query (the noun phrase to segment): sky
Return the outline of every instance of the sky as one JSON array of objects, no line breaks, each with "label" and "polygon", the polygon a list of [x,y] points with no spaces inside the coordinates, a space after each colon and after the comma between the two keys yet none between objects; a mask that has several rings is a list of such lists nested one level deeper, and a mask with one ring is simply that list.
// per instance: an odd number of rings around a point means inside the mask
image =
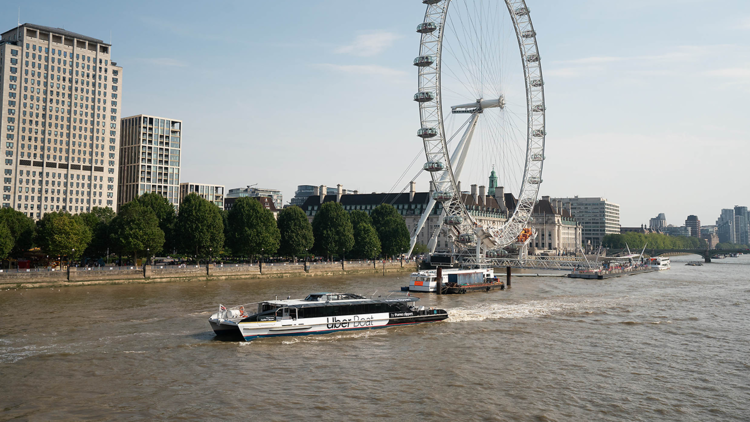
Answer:
[{"label": "sky", "polygon": [[[415,134],[420,125],[418,107],[411,99],[417,88],[417,76],[411,60],[418,55],[420,39],[414,28],[424,17],[424,5],[417,0],[165,1],[5,1],[0,4],[0,30],[15,28],[20,5],[21,22],[57,27],[112,42],[112,59],[123,67],[122,116],[147,114],[183,120],[182,182],[221,184],[229,188],[251,185],[282,190],[286,204],[299,184],[337,186],[367,192],[399,192],[419,168],[409,166],[423,148]],[[722,208],[750,204],[750,127],[748,120],[750,85],[750,3],[746,0],[632,0],[625,2],[598,0],[527,0],[536,31],[544,73],[547,110],[546,158],[540,195],[602,197],[620,205],[622,226],[639,226],[663,211],[669,224],[682,225],[689,214],[697,215],[703,224],[714,224]],[[428,180],[424,174],[417,179],[417,190],[427,190]],[[464,187],[472,183],[487,184],[487,180],[461,180]]]}]

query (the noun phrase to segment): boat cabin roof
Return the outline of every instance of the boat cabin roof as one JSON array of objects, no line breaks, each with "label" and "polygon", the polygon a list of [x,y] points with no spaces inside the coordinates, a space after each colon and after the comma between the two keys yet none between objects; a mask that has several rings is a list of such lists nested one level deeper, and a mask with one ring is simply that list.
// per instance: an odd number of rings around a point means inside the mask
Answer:
[{"label": "boat cabin roof", "polygon": [[415,297],[378,298],[367,298],[359,295],[348,293],[328,293],[322,292],[320,293],[311,293],[304,299],[292,299],[267,301],[262,303],[271,305],[275,307],[312,307],[350,304],[367,303],[382,303],[405,302],[415,302],[420,299]]}]

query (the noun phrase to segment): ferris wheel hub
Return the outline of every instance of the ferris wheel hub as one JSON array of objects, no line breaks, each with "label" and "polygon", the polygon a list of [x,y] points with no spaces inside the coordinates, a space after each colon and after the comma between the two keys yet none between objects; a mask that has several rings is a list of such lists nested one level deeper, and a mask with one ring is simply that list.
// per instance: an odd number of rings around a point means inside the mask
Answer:
[{"label": "ferris wheel hub", "polygon": [[479,99],[475,102],[471,103],[453,106],[451,108],[453,114],[466,114],[481,113],[485,109],[493,108],[497,108],[504,109],[506,104],[504,94],[499,97],[500,98],[487,100]]}]

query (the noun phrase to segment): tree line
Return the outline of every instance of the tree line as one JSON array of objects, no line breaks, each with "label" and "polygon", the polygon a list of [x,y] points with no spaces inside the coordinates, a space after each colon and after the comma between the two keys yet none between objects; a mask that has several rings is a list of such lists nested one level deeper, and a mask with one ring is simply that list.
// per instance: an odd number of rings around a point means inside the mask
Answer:
[{"label": "tree line", "polygon": [[253,258],[260,256],[281,256],[297,259],[311,254],[328,258],[341,257],[369,259],[397,255],[407,251],[409,244],[409,232],[403,219],[396,209],[388,204],[381,204],[369,214],[363,211],[346,212],[339,203],[331,202],[322,205],[311,223],[302,209],[293,205],[278,212],[278,220],[254,198],[239,198],[230,210],[222,211],[214,204],[192,193],[182,200],[178,213],[167,199],[156,193],[147,193],[122,206],[116,214],[111,208],[94,207],[91,212],[72,215],[64,211],[47,213],[36,223],[23,213],[9,208],[0,209],[0,258],[21,258],[33,247],[38,247],[51,258],[82,259],[98,260],[111,254],[129,257],[135,262],[140,258],[164,255],[181,254],[201,259],[219,256]]},{"label": "tree line", "polygon": [[604,236],[602,243],[604,247],[615,249],[624,249],[628,246],[631,250],[642,249],[645,245],[649,249],[660,249],[664,250],[683,249],[705,249],[707,245],[706,241],[697,237],[677,236],[670,236],[656,233],[646,234],[631,232],[620,234],[609,234]]}]

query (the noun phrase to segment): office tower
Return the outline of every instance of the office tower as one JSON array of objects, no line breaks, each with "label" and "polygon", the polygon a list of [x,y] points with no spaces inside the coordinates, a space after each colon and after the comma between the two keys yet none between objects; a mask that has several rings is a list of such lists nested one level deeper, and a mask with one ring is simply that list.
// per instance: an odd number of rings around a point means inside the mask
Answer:
[{"label": "office tower", "polygon": [[580,198],[576,196],[572,198],[555,198],[554,201],[561,201],[563,206],[569,208],[572,215],[582,226],[582,239],[587,248],[595,248],[600,246],[605,235],[610,234],[620,234],[620,207],[604,198]]},{"label": "office tower", "polygon": [[700,237],[701,227],[700,221],[697,216],[693,215],[689,215],[685,221],[685,225],[689,230],[690,236],[695,237]]},{"label": "office tower", "polygon": [[716,223],[720,243],[736,243],[735,218],[735,213],[734,209],[722,209],[720,216]]},{"label": "office tower", "polygon": [[27,23],[3,33],[0,38],[0,128],[3,182],[2,207],[11,207],[35,219],[40,219],[47,212],[64,210],[73,213],[87,212],[94,207],[109,207],[116,211],[120,120],[122,68],[111,60],[111,46],[101,40],[61,29]]},{"label": "office tower", "polygon": [[154,192],[168,199],[177,210],[180,200],[179,186],[182,121],[159,117],[144,115],[137,115],[122,119],[122,126],[119,191],[118,204],[123,205],[144,194]]}]

